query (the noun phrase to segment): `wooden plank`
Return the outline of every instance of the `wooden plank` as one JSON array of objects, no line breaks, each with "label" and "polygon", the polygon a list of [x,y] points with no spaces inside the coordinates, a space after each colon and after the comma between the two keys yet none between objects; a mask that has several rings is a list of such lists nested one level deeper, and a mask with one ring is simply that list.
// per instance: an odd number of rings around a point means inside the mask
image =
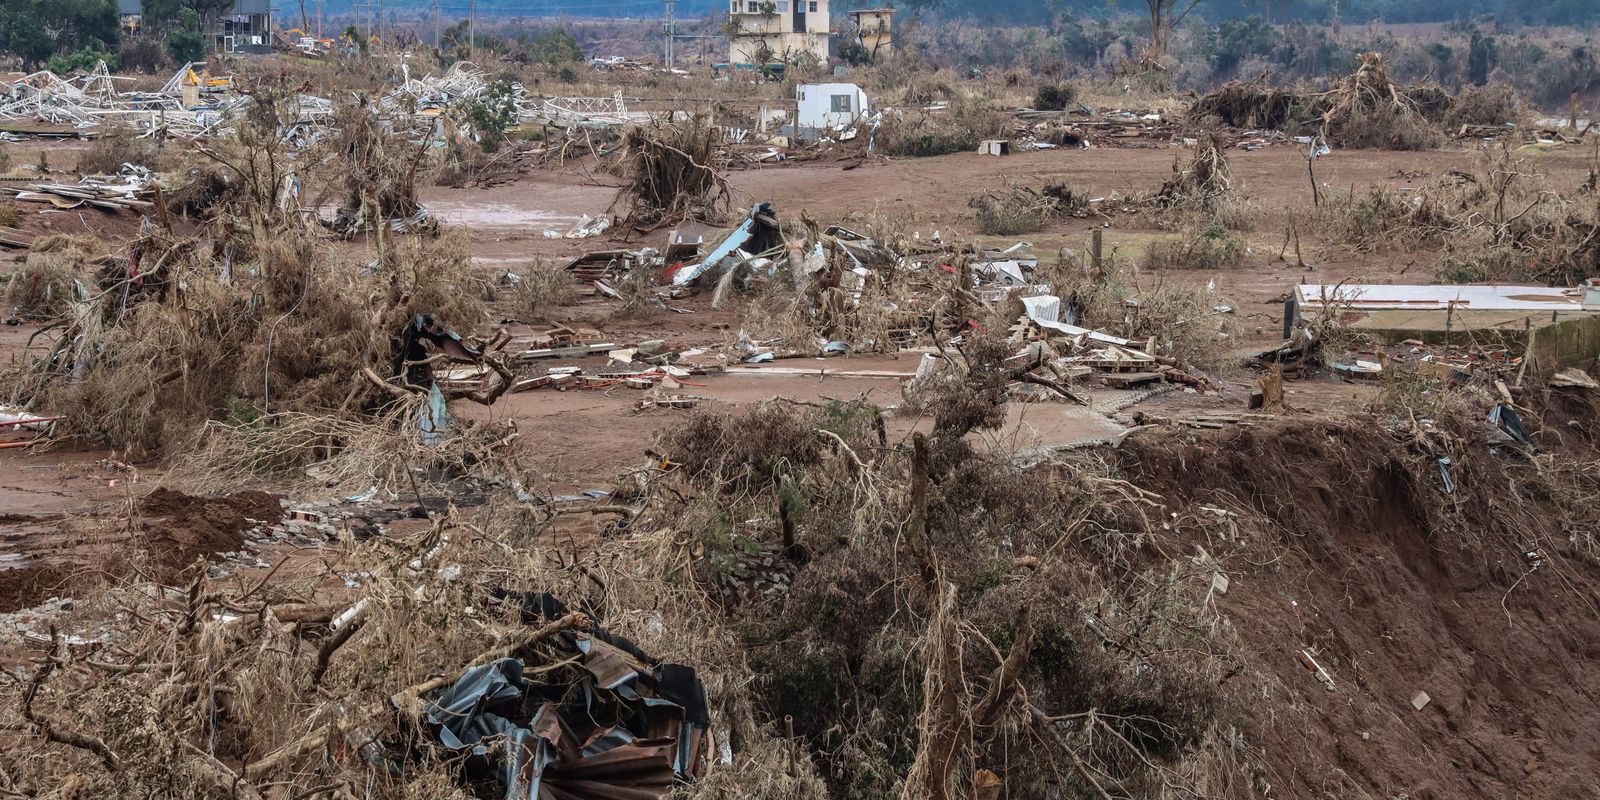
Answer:
[{"label": "wooden plank", "polygon": [[516,357],[523,361],[547,358],[554,358],[577,357],[605,353],[618,349],[619,345],[615,343],[604,342],[594,344],[538,349],[532,349],[521,352]]}]

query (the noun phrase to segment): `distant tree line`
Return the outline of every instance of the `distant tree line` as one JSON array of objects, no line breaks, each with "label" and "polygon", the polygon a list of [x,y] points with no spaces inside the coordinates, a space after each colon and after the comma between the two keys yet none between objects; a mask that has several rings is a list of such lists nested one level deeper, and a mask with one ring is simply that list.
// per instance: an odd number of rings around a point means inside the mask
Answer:
[{"label": "distant tree line", "polygon": [[204,58],[206,51],[201,22],[224,13],[233,6],[233,0],[142,0],[140,23],[136,35],[123,30],[116,0],[4,0],[0,2],[0,61],[11,61],[26,69],[47,68],[59,74],[92,69],[97,62],[105,61],[110,69],[128,68],[147,71]]},{"label": "distant tree line", "polygon": [[0,5],[0,51],[15,58],[28,68],[35,68],[44,64],[54,57],[86,52],[91,54],[113,51],[120,38],[119,17],[114,0],[4,0]]},{"label": "distant tree line", "polygon": [[[1490,16],[1503,23],[1529,25],[1586,25],[1600,22],[1600,3],[1595,0],[1547,0],[1535,4],[1510,0],[1203,0],[1195,6],[1194,16],[1213,21],[1258,15],[1273,25],[1296,21],[1312,24],[1365,24],[1372,21],[1395,23],[1450,22]],[[942,11],[948,16],[962,16],[1009,24],[1044,24],[1063,13],[1085,16],[1143,15],[1147,2],[1095,0],[1005,0],[903,0],[899,5],[910,11]],[[1186,1],[1177,4],[1180,11],[1189,5]],[[709,4],[708,8],[719,9],[718,4]]]}]

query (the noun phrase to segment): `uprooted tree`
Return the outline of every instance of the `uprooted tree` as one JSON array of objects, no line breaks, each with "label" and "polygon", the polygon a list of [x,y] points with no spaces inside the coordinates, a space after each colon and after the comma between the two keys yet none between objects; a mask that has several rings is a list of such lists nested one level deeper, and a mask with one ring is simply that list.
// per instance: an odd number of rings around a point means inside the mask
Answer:
[{"label": "uprooted tree", "polygon": [[632,126],[623,133],[621,153],[612,169],[626,180],[616,202],[626,201],[629,208],[626,223],[646,230],[690,219],[717,223],[729,205],[731,193],[721,165],[725,158],[721,151],[719,133],[704,118],[696,117],[684,122]]},{"label": "uprooted tree", "polygon": [[1498,92],[1468,90],[1455,97],[1436,85],[1400,85],[1391,78],[1381,53],[1360,53],[1356,69],[1342,78],[1331,88],[1323,91],[1269,86],[1264,75],[1248,81],[1233,81],[1197,99],[1186,114],[1192,122],[1218,121],[1232,127],[1295,130],[1319,136],[1329,144],[1342,147],[1418,150],[1436,146],[1443,141],[1445,129],[1475,124],[1499,126],[1522,113],[1514,100]]}]

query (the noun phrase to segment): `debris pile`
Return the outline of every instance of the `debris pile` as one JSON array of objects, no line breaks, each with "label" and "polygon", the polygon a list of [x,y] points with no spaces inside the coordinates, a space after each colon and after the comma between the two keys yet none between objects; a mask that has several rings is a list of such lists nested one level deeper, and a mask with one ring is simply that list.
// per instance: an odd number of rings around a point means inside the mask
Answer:
[{"label": "debris pile", "polygon": [[[1106,383],[1123,387],[1163,381],[1204,389],[1210,385],[1173,353],[1171,340],[1155,334],[1180,327],[1203,339],[1207,319],[1219,313],[1208,305],[1202,315],[1175,308],[1169,327],[1142,328],[1145,315],[1117,312],[1108,318],[1138,319],[1139,341],[1071,324],[1080,308],[1053,291],[1030,246],[1022,242],[1000,250],[948,244],[939,237],[885,230],[879,236],[802,217],[798,223],[782,223],[772,203],[757,203],[726,233],[699,244],[670,240],[665,249],[597,250],[574,259],[565,268],[577,281],[592,284],[598,294],[633,303],[616,287],[638,284],[655,307],[674,310],[669,301],[697,291],[711,291],[713,307],[721,307],[737,294],[747,298],[743,330],[709,365],[659,361],[654,351],[639,351],[657,367],[668,362],[687,372],[570,372],[519,377],[518,388],[612,386],[677,388],[704,368],[798,357],[827,357],[849,352],[892,352],[918,346],[931,347],[994,322],[1011,327],[1015,345],[1048,343],[1058,350],[1035,366],[1057,358],[1057,379],[1083,378],[1093,373]],[[621,363],[632,361],[636,353],[596,332],[584,337],[559,329],[522,354],[521,360],[608,354]],[[1015,188],[1010,195],[986,194],[986,203],[1017,197],[1033,212],[1053,216],[1088,213],[1092,203],[1061,186]]]},{"label": "debris pile", "polygon": [[1455,97],[1434,85],[1398,85],[1391,80],[1380,53],[1362,53],[1357,68],[1327,91],[1276,88],[1267,84],[1265,75],[1249,81],[1233,81],[1197,99],[1186,114],[1190,124],[1220,123],[1235,128],[1276,130],[1320,136],[1323,141],[1340,147],[1414,150],[1437,146],[1447,133],[1464,138],[1494,137],[1515,131],[1521,111],[1509,102],[1485,103],[1482,90],[1468,90]]},{"label": "debris pile", "polygon": [[719,221],[731,197],[717,129],[697,117],[685,122],[629,127],[624,132],[615,170],[627,183],[619,192],[618,201],[626,200],[630,209],[624,224],[647,230],[688,220]]},{"label": "debris pile", "polygon": [[1233,197],[1233,188],[1230,170],[1222,141],[1215,133],[1207,133],[1200,140],[1193,155],[1187,164],[1174,161],[1173,176],[1164,182],[1156,197],[1156,202],[1163,207],[1180,207],[1210,212],[1219,208]]},{"label": "debris pile", "polygon": [[417,199],[417,173],[427,142],[414,147],[408,141],[385,130],[377,117],[364,108],[353,106],[340,112],[337,122],[335,145],[341,158],[344,196],[329,227],[347,238],[382,225],[397,233],[435,231],[438,225]]},{"label": "debris pile", "polygon": [[[704,688],[692,667],[653,660],[627,638],[613,635],[596,625],[587,630],[565,627],[552,640],[569,653],[566,666],[552,668],[551,659],[502,658],[468,669],[452,684],[424,696],[425,719],[442,745],[467,755],[466,777],[473,784],[498,784],[505,798],[612,796],[658,798],[703,774],[712,744],[708,735],[711,721]],[[497,599],[518,605],[523,623],[531,627],[559,624],[571,612],[550,594],[498,592]]]},{"label": "debris pile", "polygon": [[[1062,300],[1053,295],[1034,295],[1021,298],[1025,312],[1010,329],[1011,343],[1023,347],[1022,358],[1031,357],[1036,365],[1032,369],[1047,368],[1053,379],[1065,383],[1080,382],[1093,376],[1106,386],[1117,389],[1133,389],[1166,382],[1203,389],[1212,386],[1206,379],[1185,369],[1177,359],[1156,354],[1155,339],[1135,341],[1070,324],[1061,320]],[[1082,399],[1046,383],[1045,387],[1072,401],[1082,403]]]},{"label": "debris pile", "polygon": [[27,75],[7,86],[0,83],[0,121],[8,121],[5,136],[55,138],[90,136],[107,127],[121,127],[189,139],[215,134],[231,124],[229,111],[242,107],[245,97],[232,93],[232,76],[206,77],[203,63],[185,64],[156,92],[120,92],[116,88],[103,60],[90,73],[66,79],[46,70]]},{"label": "debris pile", "polygon": [[1075,108],[1062,111],[1016,111],[1011,113],[1018,123],[1017,136],[1025,149],[1050,149],[1062,147],[1072,149],[1158,147],[1181,141],[1183,129],[1164,112],[1147,109],[1119,109],[1099,110],[1080,105]]},{"label": "debris pile", "polygon": [[[261,577],[239,578],[256,559],[202,551],[145,578],[142,547],[127,548],[131,566],[106,566],[126,575],[74,598],[39,594],[44,603],[0,616],[0,636],[22,656],[0,691],[23,711],[10,754],[42,748],[54,756],[22,771],[8,758],[7,785],[30,785],[70,767],[83,787],[222,793],[252,800],[320,787],[431,786],[433,792],[502,798],[666,797],[726,764],[733,747],[758,747],[764,735],[742,717],[714,720],[713,709],[740,709],[711,695],[697,668],[660,659],[600,622],[613,591],[636,603],[656,584],[618,575],[598,599],[561,579],[564,570],[525,552],[514,568],[457,518],[460,497],[439,497],[419,539],[403,531],[404,514],[355,537],[335,538],[326,513],[253,493],[251,498],[198,498],[158,489],[145,503],[163,520],[172,515],[159,508],[248,508],[262,530],[293,531]],[[667,624],[683,624],[682,608],[668,607],[648,627],[623,616],[618,621],[660,644]],[[309,579],[293,574],[291,547],[316,547],[321,565]],[[569,609],[548,591],[507,589],[501,580],[529,581],[582,597],[582,607]],[[155,729],[125,723],[129,702],[166,723]],[[718,686],[731,686],[724,666],[709,669]],[[217,517],[234,526],[247,521],[230,512]],[[732,747],[724,737],[732,732],[746,738]]]},{"label": "debris pile", "polygon": [[154,209],[154,177],[148,170],[126,163],[120,174],[114,178],[106,177],[87,177],[75,183],[50,182],[29,184],[22,186],[0,184],[0,196],[9,195],[19,201],[49,204],[55,208],[65,210],[87,206],[109,211],[132,210],[148,212]]}]

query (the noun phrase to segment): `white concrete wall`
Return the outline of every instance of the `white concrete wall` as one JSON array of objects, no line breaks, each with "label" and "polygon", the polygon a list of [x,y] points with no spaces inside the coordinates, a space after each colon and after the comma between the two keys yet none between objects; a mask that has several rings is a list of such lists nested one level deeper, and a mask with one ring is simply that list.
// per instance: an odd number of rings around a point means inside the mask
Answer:
[{"label": "white concrete wall", "polygon": [[[852,123],[870,113],[869,102],[866,94],[858,85],[847,83],[829,83],[825,84],[807,84],[797,87],[797,102],[798,110],[796,118],[797,132],[807,129],[821,130]],[[850,111],[834,111],[832,98],[837,95],[844,95],[850,98]]]}]

